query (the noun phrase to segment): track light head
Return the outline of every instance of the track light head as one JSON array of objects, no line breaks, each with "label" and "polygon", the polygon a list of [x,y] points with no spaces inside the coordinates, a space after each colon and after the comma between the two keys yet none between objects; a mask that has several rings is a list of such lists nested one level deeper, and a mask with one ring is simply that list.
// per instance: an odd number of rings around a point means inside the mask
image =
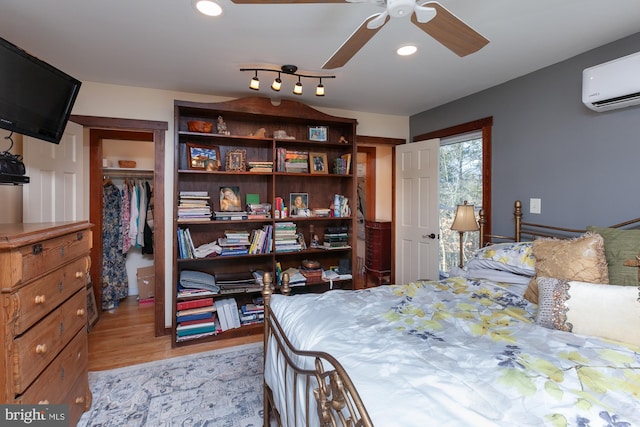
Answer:
[{"label": "track light head", "polygon": [[316,88],[315,96],[323,96],[325,95],[325,91],[324,87],[322,83],[322,77],[321,79],[320,77],[318,86]]},{"label": "track light head", "polygon": [[296,83],[294,87],[293,94],[298,95],[302,95],[302,85],[299,78],[298,82]]},{"label": "track light head", "polygon": [[257,70],[255,71],[255,75],[251,80],[250,85],[250,89],[255,90],[259,90],[259,80],[257,74]]},{"label": "track light head", "polygon": [[271,86],[272,90],[276,91],[280,91],[281,89],[282,82],[280,78],[280,73],[278,73],[278,77],[274,80]]}]

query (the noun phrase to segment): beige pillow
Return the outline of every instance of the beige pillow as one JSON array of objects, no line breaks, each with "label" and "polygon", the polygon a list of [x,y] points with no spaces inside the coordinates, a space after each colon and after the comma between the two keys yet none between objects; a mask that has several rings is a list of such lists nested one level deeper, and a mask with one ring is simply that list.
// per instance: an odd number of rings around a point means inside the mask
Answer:
[{"label": "beige pillow", "polygon": [[552,278],[538,277],[538,283],[540,295],[538,312],[536,318],[536,323],[548,328],[611,339],[640,346],[640,328],[636,327],[640,322],[640,302],[638,289],[634,287],[605,284],[597,284],[575,281],[561,280]]},{"label": "beige pillow", "polygon": [[534,303],[538,303],[538,286],[535,277],[545,277],[605,284],[609,284],[608,272],[603,239],[599,234],[587,233],[577,238],[567,240],[546,238],[534,240],[533,245],[533,252],[536,260],[535,264],[536,276],[532,278],[524,295],[526,299]]}]

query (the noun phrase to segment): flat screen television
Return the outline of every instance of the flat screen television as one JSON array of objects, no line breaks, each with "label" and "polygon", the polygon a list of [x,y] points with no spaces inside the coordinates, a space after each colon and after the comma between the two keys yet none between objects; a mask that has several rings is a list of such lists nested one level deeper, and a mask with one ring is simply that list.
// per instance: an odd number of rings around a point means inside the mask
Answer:
[{"label": "flat screen television", "polygon": [[4,39],[0,38],[0,127],[8,130],[57,144],[61,139],[81,85],[81,82],[49,64],[35,57]]}]

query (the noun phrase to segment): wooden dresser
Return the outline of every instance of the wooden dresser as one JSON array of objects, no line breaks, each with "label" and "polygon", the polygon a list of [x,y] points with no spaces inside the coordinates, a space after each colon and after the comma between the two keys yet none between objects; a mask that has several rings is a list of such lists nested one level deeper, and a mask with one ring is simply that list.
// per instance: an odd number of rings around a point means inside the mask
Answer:
[{"label": "wooden dresser", "polygon": [[375,221],[365,220],[365,265],[366,281],[365,286],[369,286],[371,277],[375,285],[380,285],[383,283],[389,283],[391,279],[391,253],[392,249],[391,240],[391,221]]},{"label": "wooden dresser", "polygon": [[0,403],[47,404],[69,404],[70,425],[75,425],[84,411],[90,407],[91,399],[87,373],[88,355],[87,332],[87,298],[86,286],[90,262],[89,253],[92,246],[91,224],[87,222],[67,222],[40,224],[0,224],[0,298],[1,305],[0,332],[0,346],[4,349],[0,362]]}]

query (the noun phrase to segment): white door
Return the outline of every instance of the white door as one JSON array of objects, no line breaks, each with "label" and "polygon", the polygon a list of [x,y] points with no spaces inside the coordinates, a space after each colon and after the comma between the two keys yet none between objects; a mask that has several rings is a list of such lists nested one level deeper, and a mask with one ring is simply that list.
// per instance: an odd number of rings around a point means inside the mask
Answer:
[{"label": "white door", "polygon": [[83,126],[69,121],[59,145],[29,137],[24,137],[23,142],[24,160],[27,174],[30,178],[30,183],[23,186],[23,223],[63,221],[74,221],[84,219],[82,214],[83,168]]},{"label": "white door", "polygon": [[395,283],[405,283],[421,279],[439,279],[438,264],[439,215],[438,202],[439,150],[439,138],[426,141],[411,143],[396,146],[396,255],[396,272]]}]

